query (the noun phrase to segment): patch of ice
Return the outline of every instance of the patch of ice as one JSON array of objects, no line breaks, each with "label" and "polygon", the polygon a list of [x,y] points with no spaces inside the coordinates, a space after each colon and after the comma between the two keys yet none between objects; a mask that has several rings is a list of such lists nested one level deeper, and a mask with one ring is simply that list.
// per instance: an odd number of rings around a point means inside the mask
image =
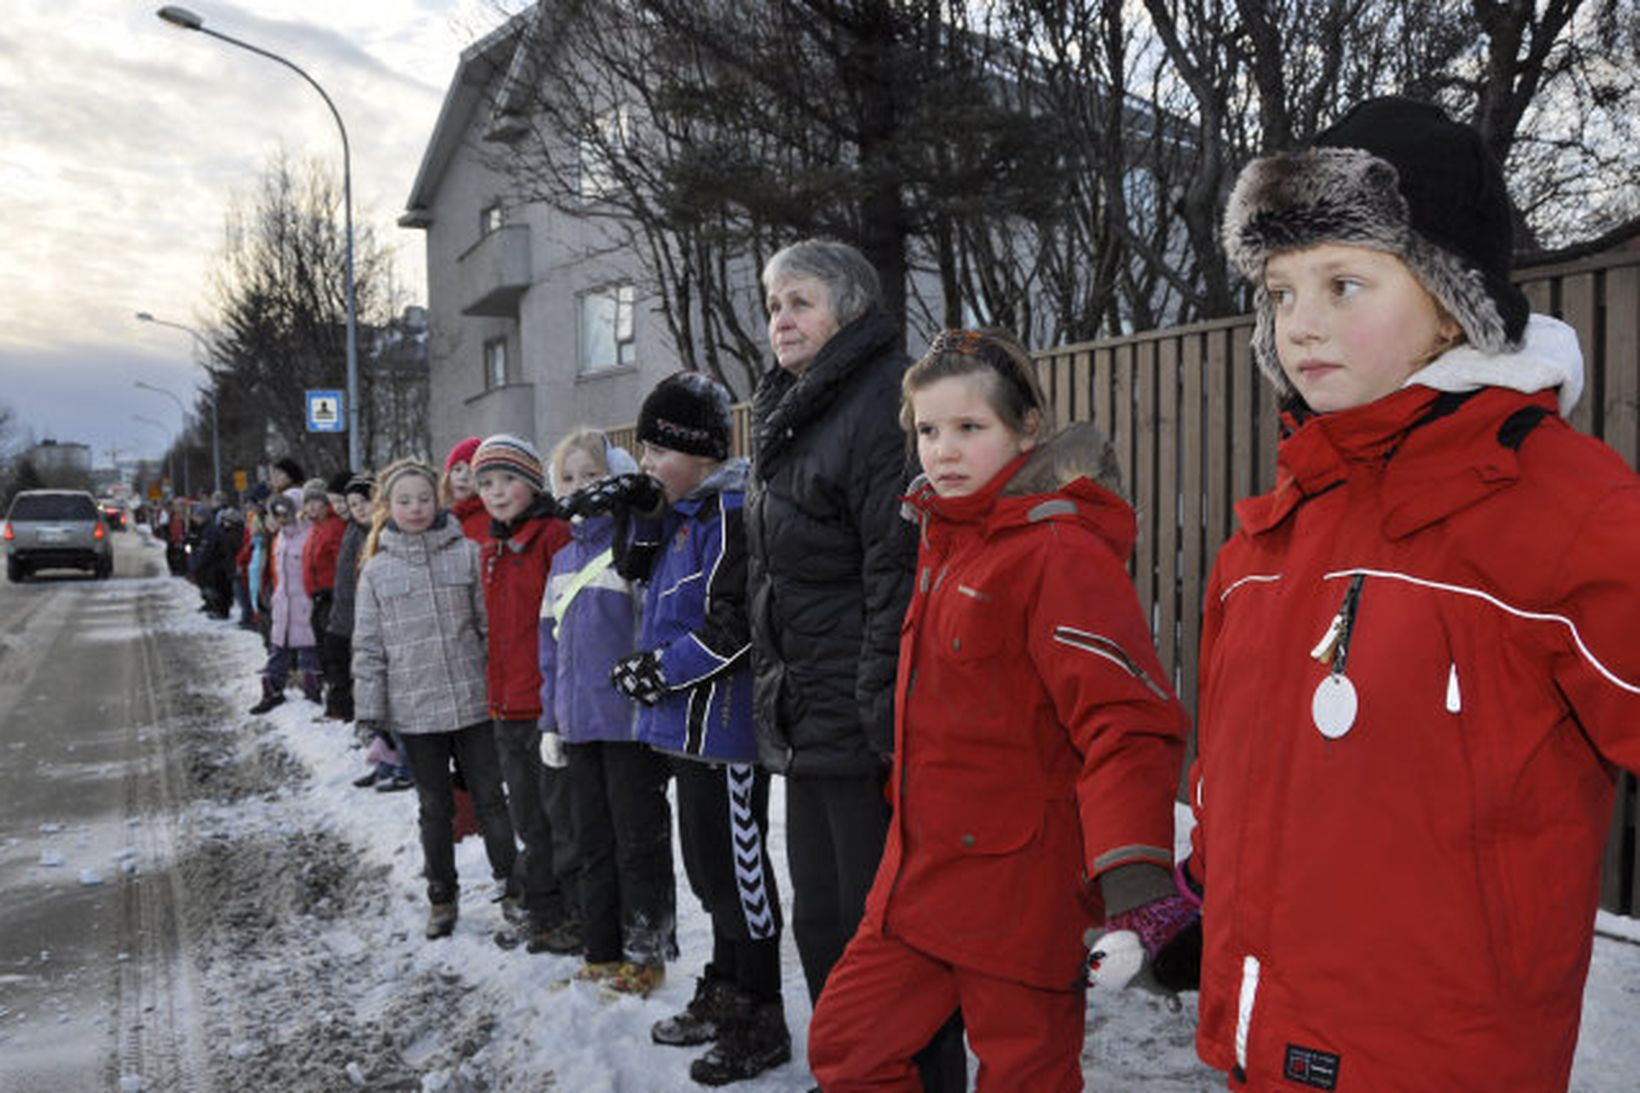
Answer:
[{"label": "patch of ice", "polygon": [[362,1067],[357,1061],[347,1063],[346,1072],[348,1079],[353,1086],[361,1088],[366,1085],[367,1079]]},{"label": "patch of ice", "polygon": [[43,834],[55,834],[64,831],[64,824],[53,822],[39,824],[39,832]]},{"label": "patch of ice", "polygon": [[142,1093],[144,1085],[141,1075],[123,1075],[119,1078],[118,1085],[119,1093]]},{"label": "patch of ice", "polygon": [[39,859],[39,864],[44,867],[59,867],[65,864],[65,858],[59,851],[49,850],[42,850]]},{"label": "patch of ice", "polygon": [[104,884],[104,879],[100,873],[94,868],[83,868],[79,874],[79,881],[82,886],[98,886]]}]

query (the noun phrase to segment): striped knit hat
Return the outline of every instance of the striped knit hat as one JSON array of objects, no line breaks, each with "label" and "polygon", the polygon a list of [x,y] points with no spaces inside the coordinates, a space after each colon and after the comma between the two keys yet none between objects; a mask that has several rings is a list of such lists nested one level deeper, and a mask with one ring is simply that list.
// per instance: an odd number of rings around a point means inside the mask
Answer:
[{"label": "striped knit hat", "polygon": [[526,480],[537,493],[545,489],[545,472],[540,454],[529,441],[511,434],[497,434],[484,440],[473,455],[471,466],[475,479],[488,470],[505,470]]}]

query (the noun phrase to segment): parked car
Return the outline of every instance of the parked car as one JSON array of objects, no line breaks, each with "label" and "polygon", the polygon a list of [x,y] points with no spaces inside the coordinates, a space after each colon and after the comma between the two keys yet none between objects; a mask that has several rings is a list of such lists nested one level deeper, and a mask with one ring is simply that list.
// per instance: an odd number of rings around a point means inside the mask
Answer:
[{"label": "parked car", "polygon": [[52,568],[83,568],[102,580],[112,575],[112,547],[101,511],[89,493],[70,490],[32,490],[15,495],[0,535],[6,546],[8,580],[19,583],[38,570]]}]

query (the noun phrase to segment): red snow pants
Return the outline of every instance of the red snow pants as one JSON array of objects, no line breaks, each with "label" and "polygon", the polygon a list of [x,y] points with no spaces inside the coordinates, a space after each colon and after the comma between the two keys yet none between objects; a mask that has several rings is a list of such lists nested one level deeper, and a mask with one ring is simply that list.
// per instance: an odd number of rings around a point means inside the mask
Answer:
[{"label": "red snow pants", "polygon": [[1085,1033],[1085,992],[1047,990],[984,975],[940,961],[892,937],[883,937],[869,927],[857,932],[829,976],[810,1023],[808,1050],[809,1068],[825,1093],[859,1093],[885,1091],[916,1093],[923,1088],[912,1059],[956,1009],[961,1007],[970,1048],[979,1060],[975,1093],[1030,1090],[1034,1093],[1074,1093],[1083,1089],[1080,1059]]}]

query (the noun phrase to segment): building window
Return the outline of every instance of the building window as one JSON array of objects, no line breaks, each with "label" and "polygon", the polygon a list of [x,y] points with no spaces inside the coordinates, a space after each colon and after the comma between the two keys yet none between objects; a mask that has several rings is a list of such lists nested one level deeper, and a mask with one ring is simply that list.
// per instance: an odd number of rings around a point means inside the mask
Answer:
[{"label": "building window", "polygon": [[592,201],[604,198],[615,190],[617,184],[614,168],[615,158],[623,152],[631,133],[630,112],[623,106],[602,113],[597,119],[593,133],[579,142],[580,195],[584,200]]},{"label": "building window", "polygon": [[484,376],[486,389],[498,388],[506,385],[508,376],[507,371],[507,346],[505,337],[486,341],[483,348],[484,364]]},{"label": "building window", "polygon": [[586,373],[635,363],[635,287],[630,284],[620,284],[584,294],[579,297],[579,372]]},{"label": "building window", "polygon": [[503,226],[505,222],[505,214],[503,206],[498,202],[483,208],[480,212],[480,235],[487,235]]}]

